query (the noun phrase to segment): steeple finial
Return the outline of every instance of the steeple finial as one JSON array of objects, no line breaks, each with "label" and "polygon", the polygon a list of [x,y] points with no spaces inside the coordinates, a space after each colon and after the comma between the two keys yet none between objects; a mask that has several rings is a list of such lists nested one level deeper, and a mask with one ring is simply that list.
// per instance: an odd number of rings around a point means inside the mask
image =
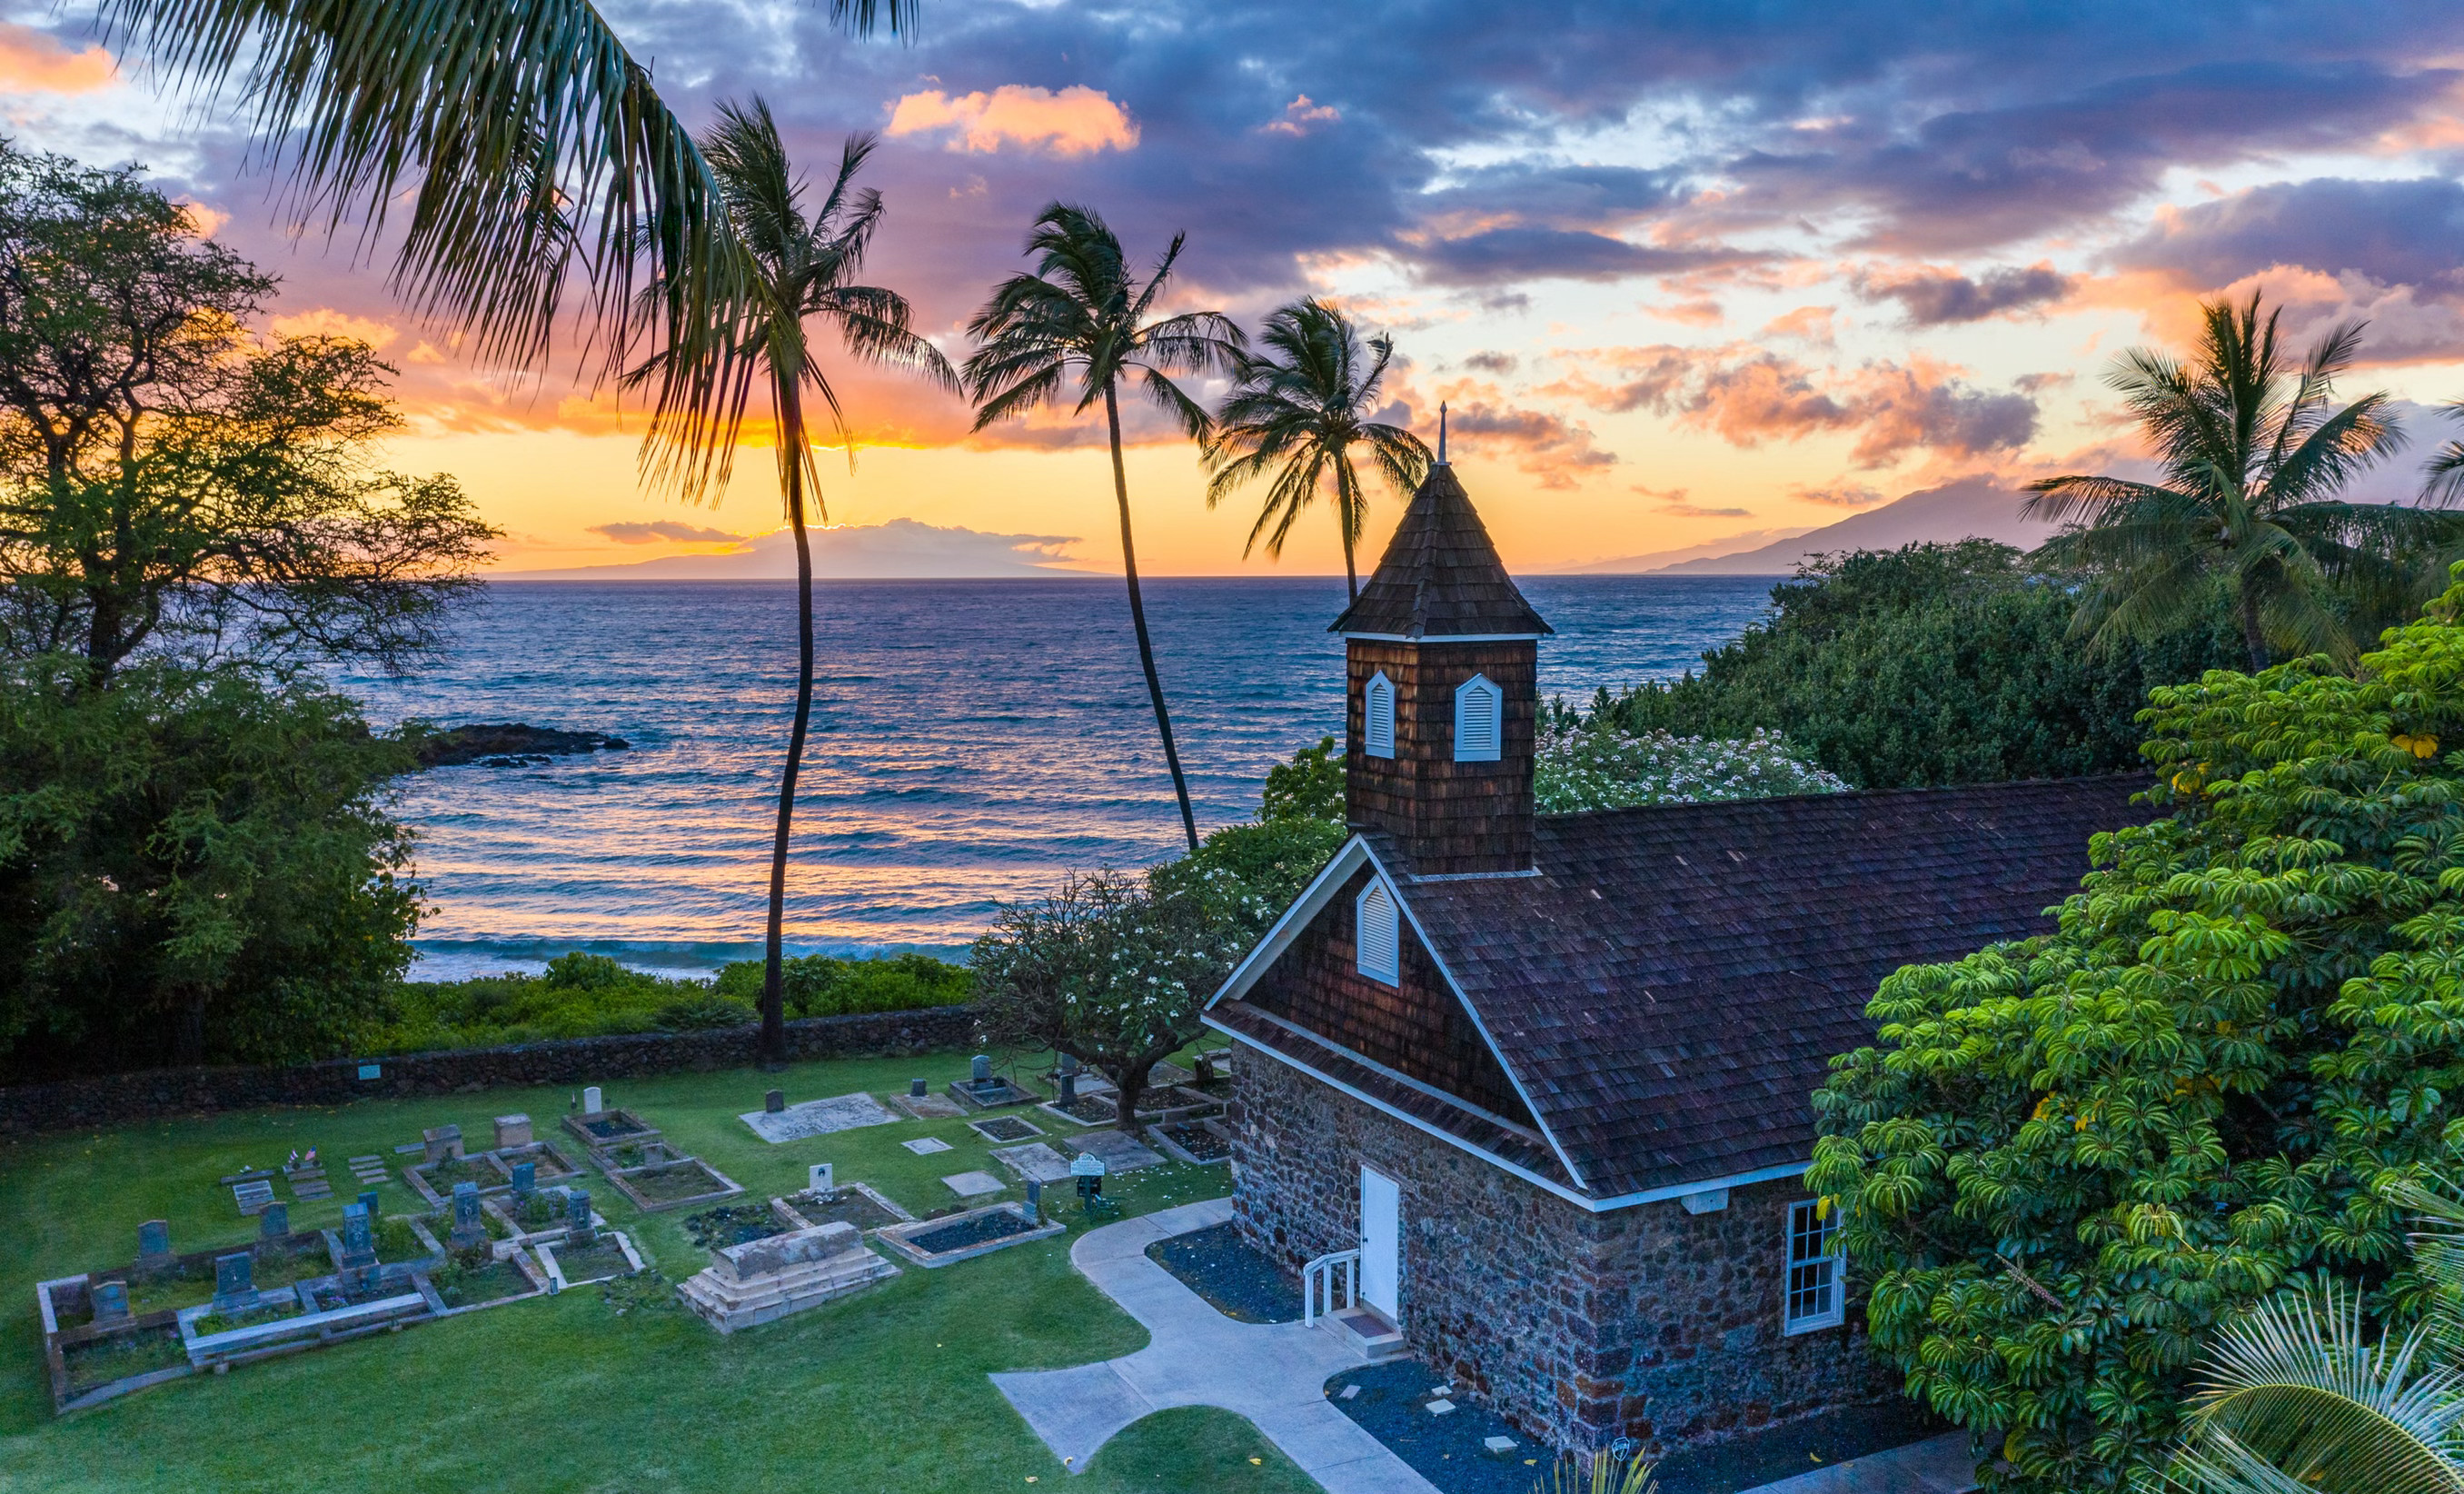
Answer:
[{"label": "steeple finial", "polygon": [[1447,407],[1445,402],[1441,403],[1441,425],[1440,439],[1436,460],[1438,466],[1449,466],[1447,454]]}]

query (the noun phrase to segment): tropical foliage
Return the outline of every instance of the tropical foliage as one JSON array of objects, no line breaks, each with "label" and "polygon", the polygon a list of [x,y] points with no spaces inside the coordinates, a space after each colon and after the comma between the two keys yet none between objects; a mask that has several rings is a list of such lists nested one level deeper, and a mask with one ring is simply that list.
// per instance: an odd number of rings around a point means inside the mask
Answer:
[{"label": "tropical foliage", "polygon": [[1395,493],[1407,498],[1426,474],[1431,456],[1419,439],[1402,427],[1377,420],[1383,378],[1395,353],[1391,338],[1381,335],[1363,341],[1341,311],[1310,297],[1270,314],[1260,332],[1258,353],[1243,353],[1235,363],[1235,385],[1219,408],[1206,457],[1212,472],[1206,497],[1210,509],[1250,482],[1268,479],[1267,496],[1244,544],[1243,559],[1264,539],[1268,557],[1277,559],[1300,514],[1331,487],[1350,594],[1358,597],[1355,546],[1365,524],[1368,497],[1351,451],[1365,446],[1370,463]]},{"label": "tropical foliage", "polygon": [[1534,779],[1535,804],[1543,814],[1609,809],[1667,802],[1710,802],[1845,791],[1846,781],[1804,761],[1779,734],[1757,728],[1742,739],[1681,737],[1661,730],[1630,735],[1604,718],[1584,723],[1560,715],[1539,740]]},{"label": "tropical foliage", "polygon": [[2110,377],[2154,450],[2163,480],[2072,474],[2034,482],[2028,512],[2059,522],[2083,521],[2044,547],[2048,563],[2092,569],[2099,579],[2074,627],[2089,638],[2152,637],[2194,624],[2204,615],[2214,580],[2230,587],[2249,669],[2263,670],[2274,654],[2321,652],[2349,663],[2357,644],[2323,594],[2332,580],[2366,595],[2417,602],[2437,585],[2443,570],[2421,561],[2464,543],[2464,518],[2424,508],[2343,501],[2338,494],[2352,479],[2400,448],[2404,439],[2383,392],[2337,405],[2334,384],[2359,349],[2364,324],[2347,321],[2329,330],[2295,366],[2277,335],[2280,310],[2262,314],[2255,290],[2245,304],[2205,304],[2199,344],[2188,363],[2145,347],[2126,352]]},{"label": "tropical foliage", "polygon": [[2405,1255],[2404,1190],[2464,1145],[2464,1023],[2453,973],[2464,947],[2464,756],[2441,744],[2464,740],[2464,582],[2345,675],[2324,656],[2155,690],[2145,754],[2159,774],[2145,824],[2097,837],[2097,869],[2060,911],[2057,934],[1893,975],[1871,1005],[1881,1042],[1841,1059],[1815,1103],[1820,1132],[1810,1184],[1846,1204],[1845,1247],[1868,1285],[1872,1342],[1904,1370],[1909,1390],[1953,1421],[2000,1439],[2003,1462],[1985,1469],[1990,1487],[2050,1491],[2119,1488],[2165,1462],[2200,1359],[2217,1332],[2303,1273],[2322,1270],[2371,1285],[2408,1313],[2424,1285]]},{"label": "tropical foliage", "polygon": [[308,677],[187,668],[152,658],[121,667],[109,690],[87,689],[82,659],[54,655],[0,664],[0,1068],[16,1073],[138,1068],[172,1062],[289,1062],[328,1055],[366,1037],[385,1018],[420,905],[419,890],[406,881],[408,838],[385,808],[388,780],[408,765],[408,749],[369,733],[353,706]]},{"label": "tropical foliage", "polygon": [[[393,1053],[490,1046],[552,1039],[745,1026],[756,1022],[766,972],[763,960],[735,961],[722,967],[715,980],[663,978],[627,968],[609,956],[574,951],[552,960],[540,975],[506,974],[455,981],[406,983],[395,997],[381,1028],[357,1051]],[[971,979],[965,968],[910,952],[878,959],[843,959],[823,956],[791,956],[785,963],[787,1015],[802,1018],[917,1009],[967,1000]]]},{"label": "tropical foliage", "polygon": [[[679,474],[711,472],[722,485],[757,388],[768,399],[781,497],[797,555],[799,661],[795,703],[778,802],[770,862],[760,1053],[766,1065],[785,1058],[783,949],[785,880],[797,790],[809,724],[816,669],[808,513],[828,521],[812,451],[807,396],[820,403],[853,462],[853,445],[837,394],[814,352],[807,322],[835,331],[847,353],[860,361],[909,368],[955,391],[958,377],[938,349],[912,329],[908,301],[891,290],[855,283],[885,210],[879,192],[852,186],[876,143],[873,136],[854,134],[845,143],[834,180],[819,203],[808,206],[804,183],[789,159],[766,103],[757,98],[749,108],[721,103],[718,121],[701,142],[731,231],[720,247],[739,257],[740,310],[728,337],[737,347],[727,378],[710,383],[701,400],[662,399],[645,445],[654,463]],[[675,389],[668,365],[680,352],[671,346],[628,375],[628,383]],[[685,293],[655,285],[644,294],[652,299]]]},{"label": "tropical foliage", "polygon": [[1199,837],[1150,637],[1139,582],[1124,464],[1119,405],[1120,385],[1130,383],[1192,439],[1204,443],[1212,426],[1207,412],[1176,384],[1177,377],[1233,369],[1245,339],[1236,324],[1217,311],[1156,315],[1186,238],[1178,234],[1141,282],[1112,230],[1090,209],[1053,202],[1035,220],[1025,248],[1038,269],[1004,280],[968,324],[979,345],[964,363],[967,384],[978,405],[976,430],[1064,400],[1081,416],[1100,403],[1106,421],[1131,614],[1146,684],[1189,846],[1196,850]]},{"label": "tropical foliage", "polygon": [[1637,735],[1658,731],[1682,736],[1742,737],[1758,729],[1784,733],[1793,751],[1858,788],[1894,788],[2128,771],[2139,766],[2137,715],[2151,686],[2197,679],[2207,669],[2237,665],[2242,657],[2226,596],[2215,588],[2208,611],[2162,638],[2125,639],[2093,656],[2070,635],[2082,584],[2077,577],[2042,570],[2005,545],[1971,540],[1817,558],[1772,590],[1772,615],[1704,656],[1704,668],[1679,681],[1597,695],[1582,715]]}]

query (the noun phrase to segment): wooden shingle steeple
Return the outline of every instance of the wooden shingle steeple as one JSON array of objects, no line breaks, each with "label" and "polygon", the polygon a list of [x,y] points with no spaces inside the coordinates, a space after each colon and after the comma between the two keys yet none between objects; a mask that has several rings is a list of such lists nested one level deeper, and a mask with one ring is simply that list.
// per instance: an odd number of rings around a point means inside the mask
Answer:
[{"label": "wooden shingle steeple", "polygon": [[1374,574],[1331,630],[1347,638],[1347,819],[1354,828],[1384,832],[1411,876],[1521,874],[1532,868],[1532,778],[1536,708],[1536,642],[1552,631],[1512,582],[1464,489],[1448,465],[1440,461],[1416,492]]}]

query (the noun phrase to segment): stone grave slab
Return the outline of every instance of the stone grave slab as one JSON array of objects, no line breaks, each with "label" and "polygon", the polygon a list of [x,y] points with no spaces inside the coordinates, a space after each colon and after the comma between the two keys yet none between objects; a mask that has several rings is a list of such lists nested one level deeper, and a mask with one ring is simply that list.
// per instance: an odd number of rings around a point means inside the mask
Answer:
[{"label": "stone grave slab", "polygon": [[1022,1178],[1041,1183],[1062,1182],[1069,1178],[1069,1159],[1047,1143],[1036,1142],[1023,1145],[994,1149],[990,1154]]},{"label": "stone grave slab", "polygon": [[385,1159],[380,1155],[372,1154],[348,1158],[348,1168],[357,1182],[365,1187],[376,1186],[387,1180],[388,1173]]},{"label": "stone grave slab", "polygon": [[968,1112],[954,1101],[939,1095],[925,1095],[900,1094],[893,1097],[893,1103],[913,1118],[919,1120],[932,1120],[956,1118]]},{"label": "stone grave slab", "polygon": [[945,1176],[940,1180],[960,1197],[977,1197],[1005,1191],[1007,1185],[988,1173],[975,1171]]},{"label": "stone grave slab", "polygon": [[760,1110],[745,1112],[739,1116],[756,1134],[775,1145],[861,1128],[893,1123],[899,1118],[869,1093],[860,1092],[789,1105],[776,1111]]},{"label": "stone grave slab", "polygon": [[917,1155],[928,1155],[954,1150],[951,1144],[938,1138],[927,1136],[916,1138],[901,1143],[903,1148]]},{"label": "stone grave slab", "polygon": [[1109,1173],[1116,1174],[1162,1164],[1164,1157],[1145,1145],[1118,1131],[1100,1130],[1082,1132],[1067,1139],[1067,1144],[1081,1153],[1093,1155],[1105,1163]]},{"label": "stone grave slab", "polygon": [[244,1216],[259,1216],[275,1201],[272,1183],[264,1179],[256,1179],[233,1185],[232,1191],[239,1212]]}]

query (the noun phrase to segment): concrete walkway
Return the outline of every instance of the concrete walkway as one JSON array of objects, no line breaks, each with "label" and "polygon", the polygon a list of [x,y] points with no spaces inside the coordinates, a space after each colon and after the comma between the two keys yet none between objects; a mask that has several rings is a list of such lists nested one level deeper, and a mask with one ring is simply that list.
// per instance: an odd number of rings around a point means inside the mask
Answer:
[{"label": "concrete walkway", "polygon": [[1846,1461],[1745,1491],[1740,1494],[1965,1494],[1975,1487],[1975,1465],[1965,1432],[1954,1432],[1938,1438]]},{"label": "concrete walkway", "polygon": [[1120,1358],[1068,1370],[995,1373],[992,1381],[1045,1442],[1077,1474],[1113,1435],[1157,1409],[1194,1405],[1215,1406],[1243,1416],[1330,1494],[1439,1494],[1435,1487],[1325,1398],[1325,1380],[1361,1362],[1329,1332],[1292,1324],[1248,1325],[1227,1318],[1145,1255],[1146,1246],[1159,1240],[1225,1222],[1233,1213],[1229,1198],[1185,1205],[1094,1229],[1071,1247],[1072,1264],[1150,1331],[1149,1347]]}]

